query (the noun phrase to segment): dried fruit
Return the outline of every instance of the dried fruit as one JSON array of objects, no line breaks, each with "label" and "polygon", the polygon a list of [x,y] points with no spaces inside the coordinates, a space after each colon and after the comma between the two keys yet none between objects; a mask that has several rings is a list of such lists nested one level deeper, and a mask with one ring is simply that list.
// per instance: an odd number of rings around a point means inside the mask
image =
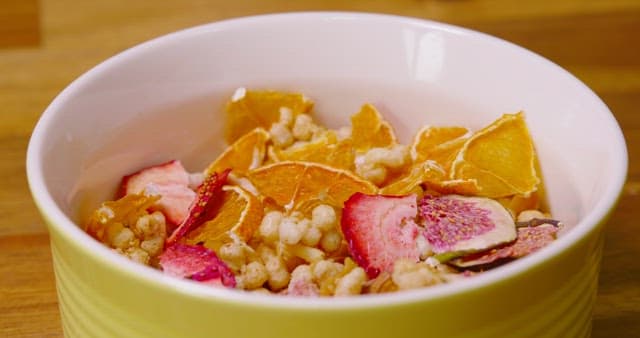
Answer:
[{"label": "dried fruit", "polygon": [[236,92],[226,107],[225,139],[229,145],[248,132],[258,127],[261,127],[268,130],[272,124],[280,120],[281,110],[288,109],[294,119],[298,114],[308,112],[314,104],[301,94],[270,91],[250,91],[240,87]]},{"label": "dried fruit", "polygon": [[224,262],[218,258],[214,252],[202,246],[177,243],[167,247],[165,251],[159,256],[159,263],[165,273],[172,276],[183,278],[187,278],[198,281],[209,282],[213,280],[220,280],[223,285],[227,287],[234,288],[236,283],[234,274]]},{"label": "dried fruit", "polygon": [[438,260],[443,261],[466,253],[482,251],[515,240],[516,236],[516,229],[514,221],[509,212],[500,204],[494,200],[480,197],[467,197],[455,195],[432,196],[427,194],[420,200],[419,204],[421,223],[425,228],[424,234],[434,253],[438,255]]},{"label": "dried fruit", "polygon": [[[437,157],[441,157],[441,153],[444,146],[449,142],[456,140],[464,140],[469,132],[468,128],[458,127],[442,127],[426,126],[419,130],[414,138],[410,153],[414,162],[422,162],[426,160],[433,160]],[[446,145],[445,149],[451,147]],[[461,142],[459,146],[463,146]],[[442,165],[439,160],[437,162]]]},{"label": "dried fruit", "polygon": [[355,192],[373,193],[378,190],[373,184],[356,176],[350,172],[319,164],[307,162],[285,161],[261,167],[248,173],[248,177],[260,194],[272,199],[280,206],[288,210],[297,210],[321,203],[339,207]]},{"label": "dried fruit", "polygon": [[447,178],[451,176],[451,169],[452,165],[458,154],[469,137],[465,133],[465,135],[447,142],[440,144],[431,149],[428,153],[429,160],[435,161],[437,163],[444,169],[447,174]]},{"label": "dried fruit", "polygon": [[500,203],[508,209],[514,216],[525,210],[530,210],[532,209],[536,210],[540,208],[541,200],[541,191],[535,191],[526,196],[518,194],[511,196],[501,198],[497,199]]},{"label": "dried fruit", "polygon": [[230,170],[226,170],[220,174],[214,173],[206,177],[202,184],[197,188],[197,197],[190,207],[188,216],[184,220],[173,232],[167,240],[167,245],[171,245],[183,237],[191,230],[203,223],[206,220],[214,216],[209,213],[215,203],[216,199],[220,198],[221,188],[225,183]]},{"label": "dried fruit", "polygon": [[129,175],[123,177],[120,189],[119,196],[123,196],[129,194],[136,194],[159,195],[162,197],[155,203],[155,208],[163,212],[168,220],[175,225],[179,224],[188,216],[190,206],[196,198],[196,193],[189,188],[189,174],[179,160],[173,160],[165,163],[148,167]]},{"label": "dried fruit", "polygon": [[263,216],[263,206],[259,199],[238,186],[224,186],[221,193],[217,199],[212,202],[211,210],[215,215],[212,219],[206,220],[204,224],[192,230],[185,235],[185,242],[189,244],[202,244],[206,247],[212,250],[217,251],[219,247],[226,243],[237,241],[248,242],[257,228],[259,227]]},{"label": "dried fruit", "polygon": [[125,227],[130,227],[135,224],[140,217],[148,214],[147,210],[158,201],[159,196],[151,196],[140,194],[129,194],[117,200],[104,202],[101,207],[95,210],[91,215],[85,225],[85,231],[95,238],[102,242],[106,242],[107,231],[109,227],[117,223],[121,224]]},{"label": "dried fruit", "polygon": [[558,227],[552,224],[545,223],[545,224],[533,227],[525,227],[517,229],[517,238],[515,242],[485,251],[462,257],[453,260],[448,263],[461,267],[467,267],[490,264],[505,259],[514,259],[523,257],[537,251],[553,242],[556,238]]},{"label": "dried fruit", "polygon": [[533,144],[525,123],[523,113],[516,114],[506,114],[488,126],[477,132],[467,140],[461,149],[451,167],[451,179],[475,179],[479,187],[478,195],[495,198],[519,194],[526,196],[536,190],[540,182],[535,169],[535,152]]},{"label": "dried fruit", "polygon": [[446,178],[446,173],[442,167],[432,160],[427,160],[423,162],[415,164],[395,180],[380,190],[380,194],[403,195],[422,191],[420,185],[424,186],[428,191],[434,191],[440,194],[476,195],[479,189],[475,180],[451,180]]},{"label": "dried fruit", "polygon": [[479,188],[476,179],[464,180],[459,179],[453,180],[445,180],[441,181],[434,179],[427,179],[423,184],[427,190],[432,190],[444,195],[450,194],[454,194],[470,196],[477,195]]},{"label": "dried fruit", "polygon": [[414,192],[416,188],[419,188],[423,182],[441,182],[445,176],[444,170],[434,161],[429,160],[413,165],[408,171],[391,183],[380,189],[380,194],[399,195],[405,195]]},{"label": "dried fruit", "polygon": [[335,132],[331,131],[327,131],[315,140],[298,145],[295,144],[283,150],[274,150],[276,158],[280,161],[303,161],[324,164],[338,169],[353,170],[355,157],[352,140],[349,138],[343,140],[339,140]]},{"label": "dried fruit", "polygon": [[382,118],[380,114],[372,104],[366,104],[362,106],[360,111],[351,117],[352,127],[351,137],[353,141],[353,145],[356,151],[363,152],[373,148],[382,148],[391,146],[397,143],[396,137],[390,124]]},{"label": "dried fruit", "polygon": [[417,215],[416,195],[400,196],[368,195],[361,193],[356,193],[345,202],[341,222],[342,231],[348,243],[351,256],[366,272],[369,278],[375,278],[382,272],[392,272],[393,264],[399,259],[404,258],[415,261],[419,261],[420,253],[416,241],[421,231],[414,221]]},{"label": "dried fruit", "polygon": [[215,160],[210,165],[205,171],[205,176],[215,172],[221,172],[226,169],[232,169],[235,174],[243,176],[249,170],[254,169],[262,165],[265,156],[266,148],[266,144],[269,138],[269,134],[262,128],[256,128],[238,139],[231,145]]}]

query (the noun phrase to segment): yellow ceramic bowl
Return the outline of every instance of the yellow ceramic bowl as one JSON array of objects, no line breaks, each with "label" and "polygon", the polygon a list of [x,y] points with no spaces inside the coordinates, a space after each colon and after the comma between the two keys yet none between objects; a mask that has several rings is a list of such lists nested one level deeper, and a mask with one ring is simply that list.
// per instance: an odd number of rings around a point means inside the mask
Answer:
[{"label": "yellow ceramic bowl", "polygon": [[[349,13],[297,13],[246,18],[209,24],[165,36],[123,52],[92,69],[70,85],[48,107],[34,131],[28,153],[28,176],[33,196],[49,226],[62,321],[66,337],[193,337],[445,337],[468,338],[520,337],[588,337],[602,247],[602,224],[614,206],[626,176],[627,154],[621,131],[607,107],[581,82],[551,62],[507,42],[479,33],[435,22],[389,16]],[[259,295],[205,286],[164,276],[161,272],[134,263],[114,253],[87,235],[76,225],[82,213],[112,195],[122,174],[162,161],[179,157],[190,171],[202,170],[221,149],[222,102],[239,86],[300,91],[314,99],[320,120],[332,126],[343,125],[364,101],[379,105],[405,143],[421,124],[458,125],[479,128],[506,112],[524,110],[539,153],[553,214],[571,227],[559,240],[536,254],[458,283],[391,294],[332,299],[305,299]]]}]

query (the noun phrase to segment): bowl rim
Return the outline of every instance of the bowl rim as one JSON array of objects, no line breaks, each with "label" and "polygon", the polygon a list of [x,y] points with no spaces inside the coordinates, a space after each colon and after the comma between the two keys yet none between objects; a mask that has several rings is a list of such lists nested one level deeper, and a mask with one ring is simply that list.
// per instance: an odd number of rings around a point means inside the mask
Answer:
[{"label": "bowl rim", "polygon": [[[507,41],[481,32],[449,24],[421,18],[376,13],[333,11],[297,12],[254,15],[212,22],[176,31],[138,44],[105,60],[81,75],[58,94],[45,110],[34,129],[28,145],[26,165],[28,181],[32,196],[43,217],[47,221],[50,233],[54,231],[68,244],[72,244],[89,255],[93,259],[142,283],[171,292],[179,292],[182,296],[206,299],[212,302],[225,302],[253,306],[288,309],[329,310],[352,310],[378,306],[390,306],[435,300],[471,292],[515,278],[565,252],[602,225],[613,210],[621,194],[628,170],[628,154],[623,134],[614,116],[603,101],[589,88],[572,74],[551,61],[531,51]],[[136,263],[116,253],[94,240],[77,225],[57,206],[44,181],[41,155],[46,141],[44,137],[56,113],[73,94],[75,90],[113,66],[145,50],[189,36],[251,24],[266,24],[300,19],[321,21],[342,20],[379,21],[384,24],[425,28],[497,43],[520,52],[523,56],[545,64],[556,69],[559,74],[580,86],[607,115],[612,128],[617,128],[611,151],[615,153],[614,176],[595,207],[588,211],[572,230],[549,246],[534,254],[465,280],[452,283],[388,294],[362,295],[355,297],[307,298],[264,295],[201,285],[195,282],[167,276],[160,271]]]}]

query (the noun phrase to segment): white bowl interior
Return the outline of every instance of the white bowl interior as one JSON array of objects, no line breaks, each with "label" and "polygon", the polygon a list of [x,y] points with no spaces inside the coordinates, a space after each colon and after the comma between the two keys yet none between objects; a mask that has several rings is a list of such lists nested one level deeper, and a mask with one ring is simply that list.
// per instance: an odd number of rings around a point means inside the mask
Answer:
[{"label": "white bowl interior", "polygon": [[[349,118],[365,102],[374,103],[392,124],[403,142],[408,142],[421,125],[459,125],[477,129],[506,113],[524,111],[539,154],[553,216],[569,225],[592,227],[606,214],[618,195],[626,172],[626,148],[618,126],[605,105],[588,89],[573,77],[550,62],[516,46],[485,35],[437,23],[395,17],[346,13],[308,13],[235,20],[198,27],[151,41],[106,61],[72,84],[48,108],[34,133],[29,155],[30,182],[42,206],[58,208],[73,222],[114,192],[122,175],[152,164],[179,158],[191,172],[201,170],[224,148],[221,136],[223,104],[238,86],[303,92],[314,101],[318,119],[334,127],[348,124]],[[73,226],[68,220],[61,226]]]}]

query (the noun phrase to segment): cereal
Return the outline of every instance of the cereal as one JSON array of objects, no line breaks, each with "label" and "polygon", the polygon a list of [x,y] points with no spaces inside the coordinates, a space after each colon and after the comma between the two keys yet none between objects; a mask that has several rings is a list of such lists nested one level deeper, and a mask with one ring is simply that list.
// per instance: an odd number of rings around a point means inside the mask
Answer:
[{"label": "cereal", "polygon": [[279,122],[273,124],[270,129],[269,133],[273,142],[275,146],[283,148],[291,145],[295,141],[294,137],[290,131],[285,124]]},{"label": "cereal", "polygon": [[335,295],[338,296],[356,295],[361,293],[363,286],[367,279],[364,269],[357,267],[338,280],[335,291]]},{"label": "cereal", "polygon": [[402,259],[397,261],[396,260],[391,278],[392,280],[399,289],[411,289],[438,284],[446,282],[437,271],[426,263],[416,262]]},{"label": "cereal", "polygon": [[311,221],[313,226],[323,231],[331,230],[335,225],[336,221],[336,215],[335,210],[330,206],[325,204],[321,204],[312,209],[312,217]]},{"label": "cereal", "polygon": [[333,252],[339,249],[342,241],[342,235],[336,230],[330,230],[324,234],[321,240],[320,245],[322,249],[329,253]]},{"label": "cereal", "polygon": [[289,245],[297,244],[302,238],[307,230],[309,226],[309,221],[306,219],[298,219],[294,216],[289,217],[285,217],[281,222],[279,226],[279,237],[282,242]]},{"label": "cereal", "polygon": [[392,126],[372,104],[364,104],[351,118],[350,124],[332,129],[315,121],[312,102],[303,94],[239,89],[228,100],[224,139],[230,145],[202,171],[190,174],[176,159],[124,176],[117,200],[104,202],[85,223],[85,230],[96,239],[133,261],[160,269],[169,275],[252,292],[303,297],[347,296],[422,288],[469,278],[481,271],[530,254],[552,243],[563,226],[543,209],[543,188],[533,142],[528,132],[523,113],[506,114],[476,132],[461,126],[424,126],[418,130],[409,145],[399,143]]},{"label": "cereal", "polygon": [[260,288],[267,282],[269,278],[269,274],[265,266],[261,262],[255,261],[245,265],[243,265],[240,272],[240,278],[237,280],[242,289],[251,290]]},{"label": "cereal", "polygon": [[298,140],[305,141],[309,141],[313,135],[317,127],[314,125],[312,120],[310,116],[305,114],[301,114],[296,117],[295,122],[291,131],[294,137]]},{"label": "cereal", "polygon": [[259,227],[259,234],[267,243],[271,243],[276,241],[279,239],[280,225],[284,217],[284,213],[277,211],[269,211],[263,218]]}]

